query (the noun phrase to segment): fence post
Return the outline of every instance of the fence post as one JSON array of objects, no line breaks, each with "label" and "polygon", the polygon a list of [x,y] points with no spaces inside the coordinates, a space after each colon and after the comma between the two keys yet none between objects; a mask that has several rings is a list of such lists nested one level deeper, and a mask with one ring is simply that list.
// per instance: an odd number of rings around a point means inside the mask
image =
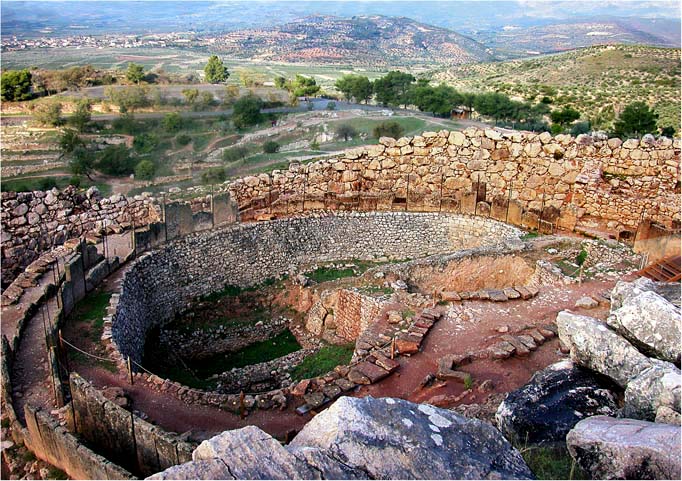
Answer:
[{"label": "fence post", "polygon": [[127,369],[128,371],[130,384],[132,385],[134,384],[134,380],[131,362],[130,356],[128,356],[127,359]]},{"label": "fence post", "polygon": [[407,176],[406,189],[405,208],[406,213],[409,209],[409,205],[408,207],[409,201],[409,188],[410,178],[410,174],[408,172]]}]

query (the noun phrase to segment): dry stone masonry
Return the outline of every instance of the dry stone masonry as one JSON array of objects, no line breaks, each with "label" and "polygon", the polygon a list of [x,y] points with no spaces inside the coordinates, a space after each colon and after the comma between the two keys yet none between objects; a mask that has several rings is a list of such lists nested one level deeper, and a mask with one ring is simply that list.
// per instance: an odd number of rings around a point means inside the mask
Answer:
[{"label": "dry stone masonry", "polygon": [[190,235],[169,243],[163,249],[142,255],[127,273],[123,283],[116,313],[112,321],[112,335],[120,353],[140,363],[147,329],[171,319],[185,308],[192,299],[212,292],[227,284],[245,287],[259,284],[270,278],[281,276],[313,262],[352,258],[370,259],[376,256],[417,257],[498,242],[504,239],[518,236],[518,230],[493,220],[453,214],[396,213],[356,213],[345,215],[317,216],[251,224],[241,224]]}]

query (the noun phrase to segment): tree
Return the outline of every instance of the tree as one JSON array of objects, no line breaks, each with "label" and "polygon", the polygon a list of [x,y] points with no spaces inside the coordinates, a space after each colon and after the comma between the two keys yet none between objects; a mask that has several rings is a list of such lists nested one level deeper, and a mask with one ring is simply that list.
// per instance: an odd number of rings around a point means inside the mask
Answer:
[{"label": "tree", "polygon": [[474,103],[475,110],[481,115],[494,118],[496,123],[501,119],[508,118],[512,112],[513,106],[509,98],[503,94],[495,92],[496,93],[486,93],[476,96]]},{"label": "tree", "polygon": [[206,82],[214,84],[220,83],[226,81],[229,76],[228,70],[224,65],[222,61],[219,57],[215,55],[211,55],[204,69],[205,77]]},{"label": "tree", "polygon": [[130,152],[124,143],[117,145],[111,145],[105,148],[100,154],[96,162],[97,169],[108,175],[121,176],[128,175],[133,173],[135,165],[134,159],[130,156]]},{"label": "tree", "polygon": [[177,112],[173,112],[165,115],[161,122],[162,126],[166,131],[171,132],[176,132],[182,128],[183,121],[181,116]]},{"label": "tree", "polygon": [[79,132],[83,132],[85,128],[91,119],[91,107],[90,103],[88,99],[80,99],[76,104],[76,109],[72,115],[68,119],[68,123],[78,130]]},{"label": "tree", "polygon": [[233,112],[233,120],[234,124],[237,128],[241,128],[260,123],[263,119],[261,112],[263,105],[263,101],[258,97],[253,95],[249,95],[239,99],[234,105]]},{"label": "tree", "polygon": [[275,153],[279,151],[280,147],[280,146],[277,142],[273,141],[268,141],[263,144],[263,152],[266,153]]},{"label": "tree", "polygon": [[441,85],[435,88],[425,84],[419,84],[412,89],[410,93],[411,102],[418,107],[420,111],[430,112],[435,116],[445,117],[450,116],[451,110],[462,102],[462,96],[456,92],[453,88],[445,85]]},{"label": "tree", "polygon": [[675,128],[672,126],[667,126],[662,128],[661,129],[661,135],[667,137],[671,138],[674,136],[675,132]]},{"label": "tree", "polygon": [[215,167],[208,169],[202,173],[202,182],[205,184],[212,184],[221,183],[226,180],[226,173],[224,167]]},{"label": "tree", "polygon": [[91,176],[94,170],[95,162],[95,157],[92,151],[91,151],[81,144],[76,146],[70,155],[68,164],[70,172],[75,176],[81,176],[85,175],[88,179],[93,180]]},{"label": "tree", "polygon": [[338,136],[344,138],[344,141],[348,141],[348,139],[357,135],[357,131],[352,125],[348,124],[341,124],[336,127],[335,131]]},{"label": "tree", "polygon": [[293,96],[298,97],[308,97],[313,96],[319,92],[321,87],[317,85],[315,79],[310,77],[307,77],[297,74],[295,79],[291,87]]},{"label": "tree", "polygon": [[373,130],[373,135],[375,138],[386,137],[391,137],[395,139],[402,137],[404,130],[402,126],[398,123],[394,121],[388,121],[378,124]]},{"label": "tree", "polygon": [[247,156],[249,152],[245,146],[237,146],[224,150],[222,156],[224,161],[229,162],[233,162],[241,159]]},{"label": "tree", "polygon": [[614,124],[614,134],[619,137],[636,136],[640,136],[649,133],[653,133],[657,131],[656,123],[659,116],[643,102],[637,101],[626,106]]},{"label": "tree", "polygon": [[84,145],[83,139],[81,139],[76,131],[70,129],[66,129],[62,134],[59,139],[59,145],[63,155],[67,155],[73,153],[76,148]]},{"label": "tree", "polygon": [[287,84],[287,80],[285,77],[279,76],[274,78],[274,83],[277,88],[283,89],[286,88]]},{"label": "tree", "polygon": [[40,124],[51,126],[58,126],[62,124],[63,120],[61,116],[62,108],[62,104],[58,102],[41,103],[34,109],[33,116]]},{"label": "tree", "polygon": [[343,93],[347,101],[353,99],[357,102],[367,101],[372,96],[373,90],[371,81],[365,76],[348,74],[342,77],[335,83],[335,87],[341,92]]},{"label": "tree", "polygon": [[550,117],[553,122],[563,126],[565,126],[580,118],[580,112],[576,110],[569,106],[565,106],[562,110],[555,110],[551,112]]},{"label": "tree", "polygon": [[377,102],[383,105],[398,106],[408,104],[408,93],[412,84],[416,79],[410,74],[397,71],[391,71],[385,76],[374,81],[373,88]]},{"label": "tree", "polygon": [[111,102],[119,107],[120,112],[123,113],[143,107],[149,104],[149,100],[147,96],[148,89],[143,86],[137,86],[117,89],[112,86],[106,87],[104,92]]},{"label": "tree", "polygon": [[195,102],[199,95],[199,90],[195,88],[191,89],[184,89],[183,88],[182,93],[185,98],[187,104],[191,105]]},{"label": "tree", "polygon": [[19,101],[31,99],[31,84],[32,74],[27,70],[15,71],[17,70],[9,70],[4,72],[3,72],[0,78],[0,96],[3,101]]},{"label": "tree", "polygon": [[129,63],[127,68],[126,75],[127,80],[134,83],[139,85],[140,81],[142,81],[145,75],[143,66],[138,64],[133,63]]},{"label": "tree", "polygon": [[154,177],[155,167],[154,163],[149,160],[144,159],[140,161],[135,167],[135,178],[142,180],[150,180]]}]

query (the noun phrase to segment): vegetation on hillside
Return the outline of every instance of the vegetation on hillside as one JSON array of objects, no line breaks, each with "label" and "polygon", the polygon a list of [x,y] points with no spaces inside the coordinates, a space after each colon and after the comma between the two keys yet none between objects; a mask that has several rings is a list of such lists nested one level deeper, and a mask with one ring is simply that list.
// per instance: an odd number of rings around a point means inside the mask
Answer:
[{"label": "vegetation on hillside", "polygon": [[613,128],[615,120],[628,104],[637,101],[647,103],[658,115],[657,128],[673,127],[675,131],[680,132],[680,49],[659,48],[642,46],[613,45],[587,48],[559,54],[506,62],[471,64],[433,72],[431,76],[435,81],[442,81],[462,91],[475,92],[495,91],[527,101],[544,101],[554,109],[569,107],[581,112],[581,118],[590,122],[593,128],[609,130]]}]

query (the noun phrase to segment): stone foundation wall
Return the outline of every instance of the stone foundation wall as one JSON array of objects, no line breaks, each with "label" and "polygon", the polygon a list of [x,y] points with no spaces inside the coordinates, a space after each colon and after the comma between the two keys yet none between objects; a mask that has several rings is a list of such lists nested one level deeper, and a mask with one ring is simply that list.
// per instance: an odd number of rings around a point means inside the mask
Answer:
[{"label": "stone foundation wall", "polygon": [[91,191],[87,194],[78,192],[75,188],[70,187],[62,191],[57,190],[16,193],[12,192],[2,192],[2,268],[3,286],[7,286],[21,270],[38,258],[41,253],[63,243],[69,239],[108,228],[109,232],[122,230],[134,224],[141,225],[158,219],[158,209],[150,198],[139,196],[132,198],[116,195],[101,199]]},{"label": "stone foundation wall", "polygon": [[542,228],[542,221],[567,229],[600,227],[615,232],[636,229],[643,216],[668,227],[679,221],[680,141],[646,136],[642,140],[598,139],[585,135],[578,136],[522,133],[470,128],[460,132],[425,132],[419,136],[398,139],[382,138],[380,144],[352,150],[339,157],[237,180],[229,186],[245,218],[315,209],[452,211],[488,216],[526,227]]},{"label": "stone foundation wall", "polygon": [[336,335],[347,341],[352,342],[356,341],[362,332],[366,329],[370,322],[374,321],[377,317],[382,307],[382,303],[375,299],[349,290],[344,289],[339,291],[333,312],[334,316],[333,319],[336,329]]},{"label": "stone foundation wall", "polygon": [[221,353],[237,351],[253,343],[270,339],[287,329],[288,320],[283,318],[266,319],[256,325],[251,324],[223,326],[197,330],[189,333],[182,333],[175,330],[162,330],[160,334],[160,341],[167,350],[171,351],[183,359],[199,359]]},{"label": "stone foundation wall", "polygon": [[167,321],[186,308],[191,299],[213,292],[228,284],[244,287],[258,284],[268,279],[292,272],[306,264],[352,258],[367,259],[384,256],[400,258],[415,257],[497,243],[520,234],[517,229],[490,219],[451,214],[407,213],[354,213],[343,215],[316,216],[237,225],[189,235],[169,243],[161,249],[141,256],[126,274],[112,323],[112,338],[122,356],[129,356],[135,361],[140,362],[148,329]]},{"label": "stone foundation wall", "polygon": [[174,465],[189,461],[194,446],[180,440],[176,437],[150,424],[105,398],[100,392],[74,372],[69,379],[75,420],[75,428],[81,437],[118,464],[145,475],[149,475]]}]

